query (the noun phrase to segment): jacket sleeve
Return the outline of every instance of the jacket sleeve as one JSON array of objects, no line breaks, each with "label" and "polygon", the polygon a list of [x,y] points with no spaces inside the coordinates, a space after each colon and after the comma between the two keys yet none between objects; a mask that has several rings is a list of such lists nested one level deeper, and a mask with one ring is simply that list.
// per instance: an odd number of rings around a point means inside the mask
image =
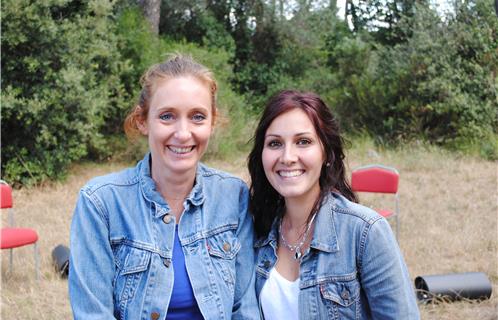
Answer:
[{"label": "jacket sleeve", "polygon": [[411,320],[420,318],[413,287],[403,258],[391,229],[388,223],[385,219],[381,218],[366,227],[362,235],[360,247],[360,255],[359,260],[361,285],[365,292],[370,308],[373,319],[402,319]]},{"label": "jacket sleeve", "polygon": [[248,212],[248,207],[249,193],[245,183],[241,189],[239,204],[239,224],[237,232],[237,236],[241,242],[241,248],[236,258],[236,279],[234,301],[232,319],[260,319],[259,314],[255,291],[255,274],[253,240],[254,236],[253,231],[253,223],[251,215]]},{"label": "jacket sleeve", "polygon": [[83,188],[80,193],[73,216],[70,234],[70,251],[69,278],[68,282],[70,302],[75,320],[82,319],[88,320],[99,319],[115,319],[113,312],[113,279],[115,271],[115,267],[112,250],[109,240],[109,232],[108,219],[103,213],[103,207],[97,199],[88,195]]}]

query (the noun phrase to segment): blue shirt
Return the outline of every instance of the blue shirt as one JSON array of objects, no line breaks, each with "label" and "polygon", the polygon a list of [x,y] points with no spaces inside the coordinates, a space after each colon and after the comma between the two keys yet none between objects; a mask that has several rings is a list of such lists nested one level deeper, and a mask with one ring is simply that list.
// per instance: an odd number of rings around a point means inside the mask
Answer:
[{"label": "blue shirt", "polygon": [[[174,282],[174,272],[172,264],[176,221],[168,205],[159,192],[150,174],[150,153],[136,167],[93,179],[81,189],[71,224],[70,245],[69,295],[74,318],[87,320],[102,319],[165,320],[172,297]],[[252,220],[247,211],[248,203],[248,188],[242,180],[226,173],[198,164],[194,186],[184,203],[184,210],[178,229],[178,235],[185,257],[185,265],[196,301],[204,319],[259,319],[254,287],[254,261]]]},{"label": "blue shirt", "polygon": [[[315,227],[309,249],[304,253],[300,266],[300,288],[298,300],[299,319],[351,319],[414,320],[420,318],[413,287],[406,266],[388,222],[374,211],[368,208],[350,201],[336,193],[331,193],[320,209],[315,219]],[[276,253],[278,238],[278,219],[274,222],[268,237],[260,239],[254,244],[257,248],[256,269],[256,289],[258,298],[262,288],[277,260]]]},{"label": "blue shirt", "polygon": [[178,225],[176,225],[173,253],[172,261],[174,273],[174,281],[172,294],[167,315],[167,320],[179,320],[184,319],[203,320],[203,318],[195,298],[185,264],[185,257],[183,252],[178,234]]}]

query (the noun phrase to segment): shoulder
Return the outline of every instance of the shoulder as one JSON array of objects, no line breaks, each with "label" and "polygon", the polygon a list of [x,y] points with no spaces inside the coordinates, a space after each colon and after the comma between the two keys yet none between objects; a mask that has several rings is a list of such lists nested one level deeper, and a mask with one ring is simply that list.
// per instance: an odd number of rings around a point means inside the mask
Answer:
[{"label": "shoulder", "polygon": [[375,211],[367,207],[349,200],[340,194],[333,192],[332,191],[328,200],[331,204],[331,210],[335,213],[338,218],[346,219],[352,221],[360,223],[365,223],[369,225],[373,224],[383,218]]},{"label": "shoulder", "polygon": [[112,190],[120,188],[132,186],[138,184],[139,180],[136,168],[126,168],[126,169],[119,171],[96,177],[95,177],[88,181],[82,189],[82,191],[89,195],[94,195],[95,193],[104,192],[107,190]]},{"label": "shoulder", "polygon": [[346,230],[351,234],[353,233],[357,235],[363,244],[367,238],[374,239],[381,237],[386,238],[386,234],[389,234],[389,237],[394,239],[392,235],[392,231],[389,224],[385,218],[384,218],[374,210],[354,202],[350,201],[343,196],[336,193],[331,193],[334,198],[332,208],[334,222],[339,229]]},{"label": "shoulder", "polygon": [[229,187],[229,186],[233,187],[237,187],[243,189],[247,189],[247,185],[242,179],[231,174],[220,170],[209,167],[201,163],[198,168],[198,174],[202,176],[203,180],[208,184],[213,185],[219,185]]}]

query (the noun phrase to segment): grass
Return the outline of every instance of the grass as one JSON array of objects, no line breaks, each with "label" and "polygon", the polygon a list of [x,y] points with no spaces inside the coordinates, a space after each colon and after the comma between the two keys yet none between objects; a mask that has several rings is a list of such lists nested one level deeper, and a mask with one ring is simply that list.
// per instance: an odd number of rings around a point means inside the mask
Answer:
[{"label": "grass", "polygon": [[[473,301],[420,305],[422,319],[462,320],[473,319],[497,319],[498,304],[497,233],[497,163],[414,145],[394,150],[377,149],[369,140],[354,141],[354,148],[348,151],[348,164],[349,168],[371,163],[379,163],[397,168],[400,173],[400,227],[399,244],[404,255],[412,279],[421,275],[467,272],[473,271],[486,273],[493,284],[493,297],[489,300],[479,302]],[[126,164],[109,163],[100,165],[84,164],[73,167],[67,180],[63,183],[52,183],[37,187],[14,191],[14,201],[16,225],[35,228],[40,234],[39,246],[41,261],[41,280],[36,282],[34,271],[34,261],[32,247],[14,249],[14,272],[8,271],[8,251],[2,251],[1,289],[1,319],[72,319],[67,292],[67,280],[58,279],[51,261],[51,252],[57,244],[68,244],[70,220],[79,188],[91,177],[124,168]],[[209,164],[247,179],[244,156],[227,161],[209,159]],[[384,204],[384,197],[377,201],[360,193],[361,202],[374,206]],[[2,217],[3,226],[8,221],[5,213]]]}]

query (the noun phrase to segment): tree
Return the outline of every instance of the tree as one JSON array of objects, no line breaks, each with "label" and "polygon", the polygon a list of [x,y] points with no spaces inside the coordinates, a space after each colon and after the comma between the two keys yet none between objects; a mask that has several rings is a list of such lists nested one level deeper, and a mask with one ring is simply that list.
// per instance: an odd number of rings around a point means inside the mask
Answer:
[{"label": "tree", "polygon": [[435,11],[424,5],[416,5],[414,16],[402,18],[398,26],[400,33],[406,36],[406,40],[394,46],[365,42],[358,37],[337,43],[330,54],[338,84],[342,84],[333,94],[334,102],[343,124],[353,131],[365,130],[385,141],[404,141],[412,139],[422,139],[436,144],[462,149],[477,145],[486,157],[498,158],[498,146],[496,139],[498,124],[497,76],[498,72],[498,43],[497,38],[498,23],[488,0],[464,1],[454,17],[442,20]]},{"label": "tree", "polygon": [[1,41],[2,53],[2,111],[1,141],[2,147],[2,177],[16,184],[36,183],[50,177],[61,177],[71,162],[86,157],[100,158],[109,155],[110,150],[103,132],[112,133],[116,129],[114,121],[106,122],[106,117],[116,109],[126,105],[127,93],[123,90],[119,76],[126,66],[116,48],[116,37],[111,23],[112,3],[104,1],[93,1],[84,4],[78,1],[49,0],[41,2],[6,0],[2,9],[2,36]]},{"label": "tree", "polygon": [[407,18],[413,16],[415,3],[428,6],[430,1],[424,0],[346,0],[345,19],[351,21],[354,32],[358,33],[364,31],[366,31],[372,35],[377,42],[392,46],[405,40],[406,38],[400,37],[398,25],[402,17]]},{"label": "tree", "polygon": [[149,21],[151,28],[151,29],[154,34],[158,34],[159,32],[160,14],[161,0],[138,0],[138,5],[142,8],[145,18]]}]

